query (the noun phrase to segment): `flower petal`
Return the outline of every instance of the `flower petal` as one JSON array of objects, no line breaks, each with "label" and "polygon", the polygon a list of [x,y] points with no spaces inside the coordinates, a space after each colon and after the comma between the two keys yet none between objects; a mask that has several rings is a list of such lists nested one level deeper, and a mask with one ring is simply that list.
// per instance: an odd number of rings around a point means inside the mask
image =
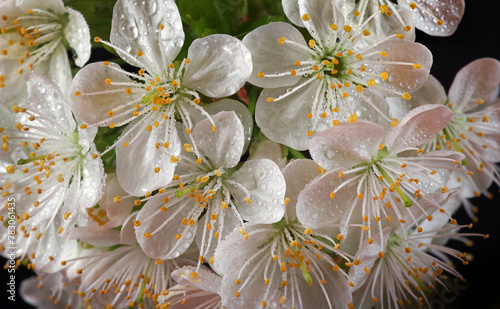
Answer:
[{"label": "flower petal", "polygon": [[263,140],[258,140],[253,143],[250,152],[250,159],[269,159],[276,163],[280,169],[285,168],[287,161],[287,156],[288,150],[282,145],[266,139]]},{"label": "flower petal", "polygon": [[[295,76],[289,75],[274,77],[259,77],[259,73],[270,74],[288,73],[293,69],[297,69],[295,61],[312,61],[311,54],[302,49],[289,45],[286,41],[293,42],[308,47],[301,33],[291,25],[283,22],[274,22],[262,26],[248,33],[243,39],[243,43],[249,50],[252,56],[253,70],[248,81],[258,87],[273,88],[294,85],[301,79],[299,75]],[[285,44],[278,43],[279,38],[285,38]]]},{"label": "flower petal", "polygon": [[70,88],[70,84],[72,79],[71,67],[68,58],[66,48],[61,44],[54,52],[50,57],[49,68],[48,73],[43,75],[45,75],[59,87],[65,98],[68,96],[68,92]]},{"label": "flower petal", "polygon": [[397,126],[388,133],[385,140],[385,144],[391,152],[396,152],[400,149],[408,147],[416,147],[426,143],[435,137],[454,117],[454,113],[445,105],[431,104],[418,107],[409,112],[401,121]]},{"label": "flower petal", "polygon": [[500,63],[498,60],[491,58],[481,58],[470,63],[461,69],[456,75],[449,92],[449,98],[450,102],[454,103],[457,110],[466,112],[478,106],[478,103],[489,101],[495,95],[500,83]]},{"label": "flower petal", "polygon": [[[234,199],[240,214],[244,220],[254,223],[272,223],[277,222],[283,217],[285,209],[283,204],[286,188],[285,180],[279,168],[275,163],[268,159],[258,159],[245,162],[240,169],[231,176],[230,180],[240,182],[249,193],[249,197],[242,189],[237,186],[230,187],[230,192]],[[244,201],[248,196],[252,202]]]},{"label": "flower petal", "polygon": [[[183,224],[182,219],[187,218],[195,205],[187,196],[182,201],[178,201],[174,195],[168,195],[172,202],[168,203],[164,203],[163,198],[168,196],[164,194],[156,196],[147,202],[137,215],[136,220],[140,222],[140,225],[136,226],[136,234],[138,242],[145,254],[152,258],[165,260],[177,257],[187,250],[194,239],[196,234],[197,223],[195,222],[192,226]],[[163,206],[167,207],[167,211],[160,210]],[[151,234],[146,239],[145,233]]]},{"label": "flower petal", "polygon": [[337,4],[332,1],[320,1],[298,0],[300,14],[304,25],[314,39],[319,41],[318,43],[325,47],[334,45],[337,38],[337,34],[336,30],[332,30],[331,25],[335,23],[338,29],[342,29],[344,26],[344,18],[339,8],[342,9],[342,1]]},{"label": "flower petal", "polygon": [[125,91],[125,86],[108,85],[105,81],[108,77],[111,81],[121,83],[131,83],[133,80],[117,70],[121,70],[117,64],[111,63],[107,66],[102,63],[92,63],[81,69],[75,76],[71,84],[69,98],[69,103],[73,111],[77,117],[87,124],[93,124],[103,121],[99,125],[106,126],[113,122],[118,123],[130,117],[132,113],[126,114],[119,118],[114,118],[109,121],[107,113],[125,103],[140,99],[142,95],[134,92],[129,95]]},{"label": "flower petal", "polygon": [[[414,11],[415,17],[415,26],[420,30],[430,35],[437,36],[449,36],[454,33],[464,14],[465,4],[464,0],[443,0],[439,2],[431,1],[420,2]],[[408,5],[409,2],[398,0],[398,3],[403,6]],[[438,20],[442,20],[443,24],[439,25],[437,24]],[[435,16],[436,18],[432,17],[429,13]]]},{"label": "flower petal", "polygon": [[[365,271],[365,266],[371,269],[375,263],[379,258],[378,253],[385,250],[389,237],[391,233],[391,228],[387,227],[383,231],[372,236],[373,240],[373,243],[369,244],[366,242],[362,245],[355,257],[359,259],[364,263],[351,267],[349,271],[349,276],[351,280],[354,284],[353,292],[361,288],[370,275],[370,274]],[[345,241],[350,241],[347,237]]]},{"label": "flower petal", "polygon": [[241,41],[231,36],[222,34],[215,34],[193,41],[188,51],[188,56],[190,60],[186,67],[183,79],[183,84],[188,87],[196,90],[210,97],[220,98],[234,94],[243,86],[250,76],[252,69],[252,63],[251,54]]},{"label": "flower petal", "polygon": [[298,4],[298,0],[282,0],[282,6],[285,14],[288,19],[297,26],[302,27],[304,27],[300,13]]},{"label": "flower petal", "polygon": [[350,209],[354,207],[358,201],[357,194],[357,188],[358,182],[353,181],[343,187],[336,193],[334,198],[331,198],[331,192],[340,185],[353,177],[352,175],[347,175],[341,178],[338,177],[338,173],[345,170],[340,168],[329,171],[324,175],[315,179],[308,183],[300,193],[297,200],[297,218],[303,224],[311,228],[318,228],[327,227],[343,220],[344,215],[346,215]]},{"label": "flower petal", "polygon": [[[222,283],[222,278],[217,275],[211,271],[201,267],[198,271],[196,267],[192,266],[183,266],[185,267],[179,268],[172,272],[172,276],[177,283],[183,285],[193,285],[204,291],[210,292],[218,296]],[[198,272],[195,278],[192,278],[190,274],[194,272]]]},{"label": "flower petal", "polygon": [[[307,85],[299,92],[291,95],[276,102],[268,102],[267,97],[275,98],[286,93],[287,87],[272,89],[264,89],[261,93],[257,102],[255,113],[256,123],[261,129],[265,136],[275,142],[283,144],[298,150],[307,150],[310,138],[307,135],[311,128],[311,123],[312,119],[307,118],[307,114],[311,112],[312,106],[316,91],[320,86],[321,81],[317,80]],[[325,129],[331,126],[331,122],[328,123],[319,121],[317,130]]]},{"label": "flower petal", "polygon": [[[120,143],[116,146],[117,174],[120,184],[125,191],[131,195],[136,196],[142,196],[151,191],[168,184],[172,179],[175,167],[175,163],[170,162],[171,156],[178,156],[181,151],[181,147],[175,126],[169,126],[168,121],[161,122],[158,127],[153,128],[151,132],[146,130],[146,124],[140,123],[134,121],[129,124],[121,138]],[[156,148],[157,143],[163,144],[168,141],[171,145],[165,150]],[[127,141],[131,141],[127,147],[123,147]],[[158,167],[160,168],[159,172],[155,172]]]},{"label": "flower petal", "polygon": [[42,0],[44,1],[38,0],[17,0],[15,5],[24,13],[31,9],[38,9],[49,10],[57,14],[63,14],[67,11],[62,0]]},{"label": "flower petal", "polygon": [[74,50],[75,62],[77,66],[81,67],[89,60],[91,51],[90,34],[90,30],[88,25],[84,17],[81,13],[70,8],[67,9],[69,15],[68,17],[69,21],[64,30],[65,37],[70,47]]},{"label": "flower petal", "polygon": [[341,123],[314,136],[310,143],[310,150],[311,156],[315,162],[325,169],[329,170],[336,167],[343,167],[350,168],[360,163],[371,161],[372,157],[376,156],[379,146],[385,135],[385,130],[381,127],[372,123],[363,121],[359,121],[354,123]]},{"label": "flower petal", "polygon": [[307,184],[320,175],[318,172],[320,167],[314,161],[307,159],[299,159],[291,162],[283,169],[283,173],[286,183],[286,192],[285,197],[290,199],[286,207],[286,216],[288,217],[288,221],[292,222],[297,220],[296,211],[297,200],[300,192],[304,189]]},{"label": "flower petal", "polygon": [[76,123],[64,96],[59,88],[52,82],[45,77],[35,73],[26,73],[25,78],[27,85],[28,97],[26,102],[28,107],[36,111],[38,111],[46,115],[51,115],[52,119],[56,121],[64,129],[64,133],[72,133],[76,128]]},{"label": "flower petal", "polygon": [[[389,79],[383,80],[380,76],[375,81],[388,90],[377,89],[385,96],[397,96],[402,92],[413,92],[422,86],[425,82],[429,74],[433,59],[431,53],[424,45],[404,40],[396,39],[390,39],[376,45],[364,52],[364,54],[372,54],[363,58],[360,62],[366,61],[366,67],[379,74],[385,72],[389,75]],[[365,75],[367,80],[374,77],[371,75]],[[380,54],[381,51],[388,53],[385,57]],[[416,65],[418,69],[413,66]]]},{"label": "flower petal", "polygon": [[174,0],[146,0],[139,2],[131,0],[118,0],[114,8],[110,38],[112,43],[122,50],[116,50],[119,56],[133,66],[137,66],[139,63],[151,73],[156,74],[160,74],[175,58],[182,47],[184,40],[184,34],[180,15]]},{"label": "flower petal", "polygon": [[405,100],[400,97],[390,97],[386,98],[390,106],[391,117],[401,120],[409,111],[419,106],[430,104],[442,104],[446,103],[447,99],[447,95],[441,83],[433,76],[429,75],[428,79],[423,86],[416,91],[411,94],[411,100]]},{"label": "flower petal", "polygon": [[240,160],[244,144],[244,129],[239,119],[234,112],[221,112],[212,117],[215,127],[215,132],[213,132],[212,123],[209,119],[202,120],[193,128],[192,133],[194,139],[202,154],[205,155],[216,168],[233,168]]},{"label": "flower petal", "polygon": [[244,130],[245,140],[242,154],[246,151],[250,142],[252,136],[253,124],[253,117],[246,105],[236,100],[230,99],[224,99],[219,101],[208,104],[204,107],[205,111],[209,113],[210,115],[214,115],[222,111],[233,111],[237,115],[243,126]]}]

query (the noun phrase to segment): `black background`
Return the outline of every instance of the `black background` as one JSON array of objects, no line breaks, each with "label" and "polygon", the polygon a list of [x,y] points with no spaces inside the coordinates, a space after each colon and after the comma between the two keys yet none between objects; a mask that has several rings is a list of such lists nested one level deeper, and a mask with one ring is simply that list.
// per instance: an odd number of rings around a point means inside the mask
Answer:
[{"label": "black background", "polygon": [[[500,197],[497,185],[489,189],[494,195],[493,201],[482,197],[473,200],[473,204],[479,207],[479,222],[472,228],[471,232],[489,234],[490,238],[486,240],[479,237],[473,239],[475,243],[472,248],[468,248],[459,243],[450,244],[462,250],[472,253],[474,257],[473,261],[467,266],[457,265],[458,269],[467,280],[466,282],[455,281],[451,293],[439,295],[433,303],[433,308],[451,308],[456,309],[475,308],[496,309],[500,307]],[[455,74],[465,65],[478,58],[489,57],[500,59],[500,0],[467,0],[465,14],[462,21],[454,35],[450,37],[432,37],[418,31],[417,36],[417,41],[427,46],[434,55],[434,61],[431,73],[448,89],[453,81]],[[7,282],[8,274],[5,270],[1,270],[1,283],[0,308],[33,308],[22,302],[19,293],[19,285],[22,279],[32,275],[24,267],[16,271],[17,289],[17,295],[15,305],[7,299]],[[456,216],[457,220],[462,224],[471,223],[464,211],[460,211]]]}]

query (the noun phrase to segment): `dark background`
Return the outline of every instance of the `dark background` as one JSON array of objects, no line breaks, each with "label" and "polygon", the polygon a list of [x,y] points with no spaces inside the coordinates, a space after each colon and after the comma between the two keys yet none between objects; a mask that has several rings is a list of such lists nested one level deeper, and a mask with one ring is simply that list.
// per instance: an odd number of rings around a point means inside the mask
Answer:
[{"label": "dark background", "polygon": [[[471,249],[459,243],[450,244],[462,251],[470,252],[473,256],[473,261],[466,266],[460,264],[456,267],[468,281],[451,280],[450,293],[438,295],[431,308],[450,308],[455,309],[476,308],[495,309],[500,308],[500,198],[498,186],[489,189],[495,197],[491,200],[481,197],[473,200],[473,204],[479,207],[479,222],[475,224],[470,232],[489,234],[489,240],[478,237],[473,238],[474,245]],[[453,36],[444,38],[428,36],[418,30],[417,41],[427,46],[434,55],[434,62],[431,73],[448,89],[453,81],[455,74],[465,65],[478,58],[489,57],[500,59],[500,0],[466,0],[465,14],[461,23]],[[7,300],[6,285],[8,274],[5,270],[1,269],[2,284],[0,300],[0,308],[33,308],[22,302],[19,293],[19,285],[22,279],[32,275],[25,267],[16,271],[17,293],[15,305]],[[462,209],[456,216],[459,224],[467,224],[471,221]]]}]

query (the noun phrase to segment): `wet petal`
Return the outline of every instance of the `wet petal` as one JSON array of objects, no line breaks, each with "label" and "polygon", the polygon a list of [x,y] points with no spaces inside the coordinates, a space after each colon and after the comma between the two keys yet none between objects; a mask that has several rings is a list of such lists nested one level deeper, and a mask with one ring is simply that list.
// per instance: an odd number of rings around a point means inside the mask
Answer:
[{"label": "wet petal", "polygon": [[290,199],[286,207],[286,213],[289,221],[292,222],[297,219],[296,210],[297,201],[299,194],[305,187],[305,186],[315,178],[319,176],[320,167],[313,161],[308,159],[299,159],[291,162],[283,169],[283,173],[286,183],[286,193],[285,197]]},{"label": "wet petal", "polygon": [[[238,208],[238,210],[243,219],[255,223],[273,223],[278,221],[283,217],[285,209],[283,203],[285,195],[286,186],[284,178],[279,168],[275,163],[268,159],[258,159],[245,162],[240,169],[233,174],[230,179],[238,182],[244,186],[249,193],[249,197],[242,189],[237,186],[230,188],[233,197]],[[244,201],[248,196],[252,202]]]},{"label": "wet petal", "polygon": [[[138,62],[151,73],[156,74],[160,74],[175,58],[182,47],[184,40],[184,34],[180,15],[174,0],[147,0],[139,2],[128,0],[118,0],[114,8],[110,38],[112,43],[125,51],[128,55],[118,49],[117,54],[130,64],[136,67]],[[143,56],[138,56],[140,51]]]},{"label": "wet petal", "polygon": [[[186,251],[194,239],[196,234],[197,222],[191,226],[182,224],[182,219],[187,218],[195,205],[189,198],[184,198],[183,201],[177,201],[175,195],[169,196],[172,202],[168,203],[164,203],[163,198],[168,195],[158,195],[147,202],[138,214],[136,220],[140,222],[140,225],[136,226],[136,232],[137,240],[145,254],[152,258],[165,260],[174,258],[179,256]],[[167,211],[160,210],[164,205],[167,209]],[[146,238],[145,233],[152,235]]]},{"label": "wet petal", "polygon": [[352,175],[347,175],[341,178],[338,177],[338,173],[344,169],[335,169],[311,181],[305,187],[300,193],[297,200],[297,216],[300,222],[306,226],[313,228],[318,228],[327,227],[342,220],[349,210],[355,206],[358,200],[357,195],[357,188],[358,182],[353,181],[336,192],[334,198],[331,197],[331,192],[340,185],[353,177]]},{"label": "wet petal", "polygon": [[221,112],[212,117],[215,125],[215,132],[211,121],[207,119],[200,121],[194,128],[192,132],[193,137],[202,154],[205,155],[216,168],[220,167],[229,168],[234,167],[240,160],[244,144],[244,129],[239,119],[234,112]]},{"label": "wet petal", "polygon": [[[117,164],[117,173],[120,184],[125,191],[134,196],[142,196],[160,187],[168,184],[172,179],[175,167],[175,163],[170,162],[172,155],[176,157],[180,154],[181,148],[178,136],[174,126],[169,131],[169,121],[162,121],[158,127],[153,128],[150,132],[146,130],[146,125],[133,120],[125,130],[126,134],[122,135],[121,140],[116,147]],[[162,147],[156,148],[157,144],[164,145],[165,142],[170,142],[169,148],[164,151]],[[130,144],[126,147],[123,146],[130,140]],[[137,124],[135,129],[127,130],[132,128]]]},{"label": "wet petal", "polygon": [[67,9],[69,16],[68,15],[69,21],[64,30],[65,37],[70,47],[74,50],[75,60],[75,64],[81,68],[89,59],[91,50],[90,36],[90,32],[89,27],[82,14],[81,13],[70,8]]},{"label": "wet petal", "polygon": [[130,96],[125,92],[126,86],[108,84],[104,81],[109,78],[112,82],[125,83],[130,83],[134,81],[124,74],[115,70],[120,70],[119,66],[113,63],[106,65],[102,63],[93,63],[86,66],[77,73],[72,81],[70,90],[69,103],[76,116],[86,124],[94,124],[104,120],[104,122],[99,125],[106,126],[113,122],[118,123],[132,116],[132,112],[126,114],[119,118],[113,118],[113,120],[106,120],[109,118],[107,113],[125,103],[140,99],[142,94],[133,92]]},{"label": "wet petal", "polygon": [[381,127],[372,123],[361,121],[353,123],[341,123],[316,135],[311,141],[310,146],[311,157],[322,167],[328,170],[337,167],[343,167],[350,168],[358,164],[371,161],[372,157],[376,156],[379,146],[385,135],[385,130]]},{"label": "wet petal", "polygon": [[416,147],[426,143],[432,139],[453,119],[454,115],[452,111],[447,106],[434,104],[430,104],[415,108],[406,115],[397,126],[388,133],[385,140],[385,144],[391,152],[395,152],[400,149],[408,147]]},{"label": "wet petal", "polygon": [[[460,22],[464,13],[465,5],[464,0],[445,0],[438,2],[430,1],[420,2],[414,11],[415,17],[415,26],[420,30],[430,35],[439,36],[449,36],[454,33]],[[397,0],[400,5],[409,5],[406,1]],[[440,20],[444,23],[441,25],[436,24]],[[436,18],[432,17],[429,13],[435,16]]]},{"label": "wet petal", "polygon": [[481,58],[470,63],[460,70],[455,77],[455,78],[449,91],[449,98],[450,102],[454,103],[456,108],[460,111],[466,112],[476,107],[483,102],[489,101],[495,95],[500,83],[500,63],[498,60],[491,58]]},{"label": "wet petal", "polygon": [[312,60],[311,54],[301,49],[287,43],[281,44],[277,42],[281,38],[308,47],[301,33],[291,25],[283,22],[275,22],[260,27],[247,34],[243,39],[243,43],[251,52],[253,64],[253,70],[248,81],[258,87],[273,88],[294,85],[300,80],[300,75],[295,76],[289,75],[274,77],[259,77],[259,73],[270,74],[276,74],[288,72],[293,69],[297,69],[295,61],[308,61]]},{"label": "wet petal", "polygon": [[243,86],[250,76],[252,69],[252,63],[251,54],[241,41],[231,36],[222,34],[215,34],[194,41],[189,48],[188,52],[188,56],[190,60],[186,67],[183,79],[183,84],[188,87],[196,90],[210,97],[220,98],[234,94]]}]

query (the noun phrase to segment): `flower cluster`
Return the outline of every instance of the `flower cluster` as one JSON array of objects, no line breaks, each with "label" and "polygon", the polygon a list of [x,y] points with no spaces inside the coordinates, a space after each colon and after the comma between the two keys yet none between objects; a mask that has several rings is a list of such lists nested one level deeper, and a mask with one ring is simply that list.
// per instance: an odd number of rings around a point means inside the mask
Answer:
[{"label": "flower cluster", "polygon": [[[468,243],[468,237],[489,236],[461,231],[471,225],[460,225],[453,216],[463,204],[473,221],[477,220],[470,198],[486,193],[492,182],[500,186],[500,99],[500,62],[492,58],[477,59],[459,71],[448,93],[430,72],[434,57],[424,45],[415,42],[415,28],[439,37],[453,34],[464,12],[464,0],[433,1],[345,0],[281,0],[281,18],[254,18],[248,10],[238,21],[238,32],[222,35],[175,0],[116,0],[109,22],[109,40],[94,37],[94,48],[112,51],[113,55],[85,66],[91,51],[90,30],[84,16],[61,1],[9,0],[1,3],[0,38],[0,183],[1,255],[12,260],[12,247],[18,266],[26,265],[38,275],[22,282],[21,293],[26,301],[40,308],[301,308],[392,308],[415,305],[431,308],[432,293],[446,288],[447,276],[463,277],[452,265],[453,260],[468,264],[467,254],[447,245],[450,238]],[[85,4],[97,10],[107,2]],[[68,3],[82,8],[82,2],[75,0]],[[196,0],[193,8],[208,1]],[[75,54],[70,61],[67,48]]]}]

